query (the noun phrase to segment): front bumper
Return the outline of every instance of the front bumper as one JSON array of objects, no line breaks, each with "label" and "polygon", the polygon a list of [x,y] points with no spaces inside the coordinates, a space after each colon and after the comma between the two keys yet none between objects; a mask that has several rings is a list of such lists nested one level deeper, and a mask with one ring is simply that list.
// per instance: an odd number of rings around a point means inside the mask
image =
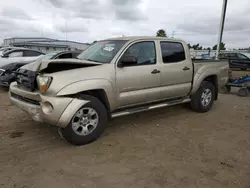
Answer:
[{"label": "front bumper", "polygon": [[89,101],[72,98],[68,97],[48,96],[41,95],[39,92],[32,92],[26,91],[22,89],[17,86],[16,81],[10,84],[9,96],[11,103],[17,106],[21,109],[26,112],[31,116],[34,121],[46,123],[60,127],[66,127],[69,123],[73,116],[77,111],[80,108],[85,104],[89,102]]}]

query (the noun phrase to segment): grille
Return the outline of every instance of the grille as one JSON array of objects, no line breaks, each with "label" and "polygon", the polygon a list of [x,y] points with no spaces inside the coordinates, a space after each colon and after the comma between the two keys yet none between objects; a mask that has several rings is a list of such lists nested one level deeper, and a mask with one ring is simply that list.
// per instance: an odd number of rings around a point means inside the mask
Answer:
[{"label": "grille", "polygon": [[4,75],[5,71],[6,70],[0,69],[0,76]]},{"label": "grille", "polygon": [[27,98],[16,94],[11,92],[11,97],[12,97],[21,101],[36,105],[40,105],[41,104],[37,101],[30,99]]},{"label": "grille", "polygon": [[36,87],[36,74],[35,72],[22,69],[20,69],[15,73],[16,75],[16,80],[19,87],[24,88],[30,91],[34,91]]}]

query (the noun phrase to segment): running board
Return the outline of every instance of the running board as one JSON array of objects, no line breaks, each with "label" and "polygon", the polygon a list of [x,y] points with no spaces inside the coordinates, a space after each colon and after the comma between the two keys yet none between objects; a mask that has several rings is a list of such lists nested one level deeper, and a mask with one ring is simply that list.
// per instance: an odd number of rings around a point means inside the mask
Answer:
[{"label": "running board", "polygon": [[111,114],[111,117],[114,118],[121,116],[129,115],[132,114],[155,109],[164,107],[171,106],[179,104],[187,103],[191,101],[191,99],[189,98],[183,98],[185,99],[180,99],[166,102],[155,104],[152,105],[152,104],[145,106],[137,107],[129,109],[125,109],[124,111],[115,112]]}]

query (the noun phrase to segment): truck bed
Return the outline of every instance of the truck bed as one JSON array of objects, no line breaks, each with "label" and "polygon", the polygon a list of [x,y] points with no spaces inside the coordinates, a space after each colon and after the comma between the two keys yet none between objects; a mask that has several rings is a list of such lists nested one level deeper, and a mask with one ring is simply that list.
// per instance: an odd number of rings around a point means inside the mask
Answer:
[{"label": "truck bed", "polygon": [[[218,77],[219,87],[220,87],[224,86],[227,82],[228,80],[228,76],[229,64],[227,60],[217,60],[211,59],[213,60],[192,60],[194,68],[194,74],[200,75],[204,73],[205,71],[207,72],[211,71],[215,73]],[[217,70],[217,72],[214,72],[214,70]]]}]

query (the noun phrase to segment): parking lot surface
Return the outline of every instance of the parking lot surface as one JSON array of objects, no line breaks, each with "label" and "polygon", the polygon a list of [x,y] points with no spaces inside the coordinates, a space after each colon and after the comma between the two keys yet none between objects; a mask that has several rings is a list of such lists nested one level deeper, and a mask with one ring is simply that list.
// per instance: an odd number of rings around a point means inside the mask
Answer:
[{"label": "parking lot surface", "polygon": [[229,94],[220,94],[219,98],[210,112],[202,114],[196,113],[181,105],[119,118],[112,120],[105,132],[98,140],[88,145],[77,147],[68,144],[58,136],[56,128],[33,122],[28,115],[9,103],[6,90],[0,90],[0,187],[6,188],[10,187],[25,188],[44,188],[57,187],[64,188],[75,187],[130,188],[177,187],[184,188],[205,187],[250,187],[250,97],[240,97],[235,94],[235,90]]}]

